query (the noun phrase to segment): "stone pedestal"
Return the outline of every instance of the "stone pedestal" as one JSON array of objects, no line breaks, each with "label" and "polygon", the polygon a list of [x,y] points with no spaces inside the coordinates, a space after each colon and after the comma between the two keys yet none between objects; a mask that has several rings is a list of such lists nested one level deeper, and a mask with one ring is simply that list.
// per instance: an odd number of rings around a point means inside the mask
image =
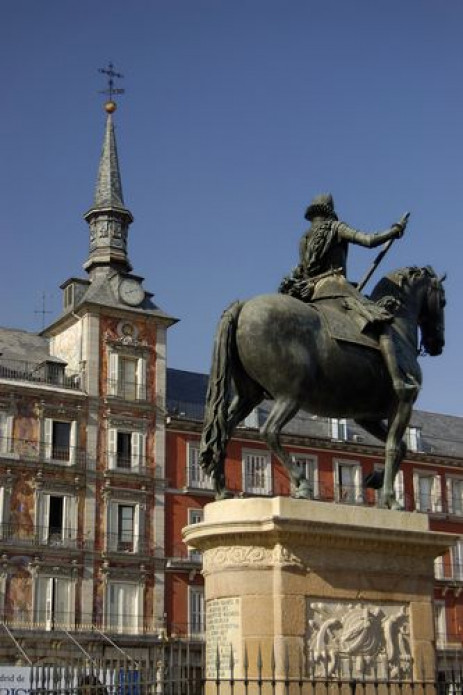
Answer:
[{"label": "stone pedestal", "polygon": [[227,500],[206,505],[203,522],[184,528],[184,542],[202,551],[206,606],[207,678],[216,678],[217,650],[221,656],[220,676],[225,679],[230,676],[230,651],[234,652],[234,678],[244,677],[243,655],[246,646],[249,663],[248,676],[255,675],[261,650],[264,676],[271,676],[273,658],[276,676],[299,677],[302,668],[304,677],[352,677],[408,679],[433,679],[435,672],[435,652],[433,611],[434,559],[454,543],[455,537],[449,534],[430,532],[427,515],[278,497]]}]

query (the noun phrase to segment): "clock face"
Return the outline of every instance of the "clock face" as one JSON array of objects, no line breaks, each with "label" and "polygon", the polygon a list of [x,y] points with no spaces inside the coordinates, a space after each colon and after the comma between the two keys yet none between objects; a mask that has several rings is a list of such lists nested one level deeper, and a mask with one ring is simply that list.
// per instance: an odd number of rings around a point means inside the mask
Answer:
[{"label": "clock face", "polygon": [[131,279],[126,279],[122,280],[119,286],[119,294],[120,298],[123,302],[132,306],[136,306],[140,304],[144,299],[145,293],[138,281]]}]

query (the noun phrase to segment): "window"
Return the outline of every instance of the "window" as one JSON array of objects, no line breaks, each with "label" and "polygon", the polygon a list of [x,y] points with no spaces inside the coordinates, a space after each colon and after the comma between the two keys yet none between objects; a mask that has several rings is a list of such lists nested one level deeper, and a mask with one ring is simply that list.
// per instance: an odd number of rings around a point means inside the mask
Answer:
[{"label": "window", "polygon": [[[203,509],[188,509],[188,525],[199,523],[203,522]],[[190,559],[194,561],[201,562],[202,556],[201,552],[193,548],[188,548],[188,555]]]},{"label": "window", "polygon": [[463,516],[463,479],[453,478],[447,478],[447,505],[449,513],[459,516]]},{"label": "window", "polygon": [[135,553],[139,551],[140,541],[140,505],[135,503],[130,503],[111,501],[109,504],[109,524],[107,548],[111,551],[129,553]]},{"label": "window", "polygon": [[68,578],[46,577],[38,576],[35,587],[35,601],[34,612],[35,620],[39,625],[39,627],[46,630],[63,629],[73,629],[75,620],[74,589],[74,582]]},{"label": "window", "polygon": [[41,494],[38,502],[39,506],[38,524],[39,524],[38,534],[41,542],[48,545],[68,547],[76,543],[77,511],[77,501],[75,497],[69,495],[51,494]]},{"label": "window", "polygon": [[119,354],[112,351],[109,355],[109,367],[108,390],[109,395],[117,396],[126,400],[146,400],[146,358]]},{"label": "window", "polygon": [[12,437],[13,433],[13,416],[10,416],[5,413],[0,413],[0,454],[6,454],[11,453],[12,449],[13,441]]},{"label": "window", "polygon": [[142,609],[139,598],[142,592],[141,588],[138,584],[127,582],[110,582],[108,588],[106,610],[106,626],[108,630],[119,633],[137,634],[144,618],[141,613]]},{"label": "window", "polygon": [[73,465],[76,461],[76,451],[77,421],[61,421],[48,418],[44,419],[44,435],[45,459],[50,461],[67,463]]},{"label": "window", "polygon": [[266,453],[254,452],[243,452],[243,480],[244,482],[243,489],[245,493],[257,495],[270,495],[272,490],[271,465],[270,455]]},{"label": "window", "polygon": [[336,501],[349,504],[359,504],[363,502],[362,484],[361,475],[361,468],[360,464],[346,461],[335,461],[335,497]]},{"label": "window", "polygon": [[348,428],[346,419],[330,418],[330,426],[331,438],[335,440],[348,441]]},{"label": "window", "polygon": [[129,471],[139,471],[144,468],[145,464],[146,440],[146,435],[141,432],[129,431],[113,428],[109,428],[108,433],[108,468],[113,469],[121,469]]},{"label": "window", "polygon": [[452,578],[458,581],[463,581],[463,540],[458,540],[455,545],[451,548],[452,568]]},{"label": "window", "polygon": [[428,473],[421,473],[415,471],[413,477],[414,487],[415,507],[417,511],[428,512],[442,512],[441,479],[439,475]]},{"label": "window", "polygon": [[435,625],[436,637],[437,646],[444,645],[447,641],[446,609],[444,601],[435,601],[434,605]]},{"label": "window", "polygon": [[212,478],[205,473],[201,467],[199,461],[199,445],[195,443],[188,443],[187,448],[187,476],[188,486],[192,488],[209,490],[213,489],[213,483]]},{"label": "window", "polygon": [[319,497],[318,470],[318,463],[316,457],[312,456],[307,456],[300,454],[293,454],[292,458],[294,462],[302,471],[309,484],[311,492],[311,497],[315,499]]},{"label": "window", "polygon": [[204,589],[201,587],[189,587],[189,636],[193,638],[201,638],[204,634]]},{"label": "window", "polygon": [[406,438],[406,444],[409,450],[413,452],[418,452],[423,450],[422,447],[421,428],[413,426],[409,426],[406,431],[405,440]]}]

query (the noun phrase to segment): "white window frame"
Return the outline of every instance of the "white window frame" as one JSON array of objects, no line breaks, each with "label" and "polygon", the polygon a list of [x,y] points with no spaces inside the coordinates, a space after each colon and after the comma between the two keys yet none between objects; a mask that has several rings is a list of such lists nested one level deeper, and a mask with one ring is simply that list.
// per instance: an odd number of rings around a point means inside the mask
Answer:
[{"label": "white window frame", "polygon": [[[340,503],[351,504],[363,504],[364,500],[362,481],[362,469],[361,465],[358,461],[354,461],[347,459],[335,459],[334,464],[335,468],[334,472],[335,486],[335,501]],[[353,478],[354,482],[351,490],[346,490],[342,491],[341,486],[341,468],[351,468],[353,471]]]},{"label": "white window frame", "polygon": [[447,507],[448,513],[459,517],[463,516],[463,477],[446,476]]},{"label": "white window frame", "polygon": [[142,356],[125,353],[121,353],[111,350],[108,354],[108,374],[107,389],[108,395],[124,398],[124,392],[123,385],[120,378],[120,359],[126,359],[136,361],[136,366],[135,399],[124,399],[130,401],[147,399],[146,377],[147,369],[147,362],[146,357]]},{"label": "white window frame", "polygon": [[187,443],[186,451],[187,487],[194,489],[213,490],[213,479],[204,472],[199,463],[199,442],[194,442],[192,441]]},{"label": "white window frame", "polygon": [[320,498],[319,481],[318,458],[313,455],[304,454],[299,452],[300,453],[290,453],[291,459],[298,465],[303,467],[305,476],[311,489],[311,498],[316,499]]},{"label": "white window frame", "polygon": [[[105,605],[104,610],[106,630],[118,634],[140,634],[143,628],[143,587],[140,583],[127,581],[120,581],[116,579],[108,581],[105,597]],[[132,597],[134,613],[130,614],[131,620],[126,620],[127,616],[124,609],[124,604],[127,598],[124,595],[124,591],[130,591],[134,593]],[[117,606],[113,616],[111,610],[111,592],[119,591],[115,599]]]},{"label": "white window frame", "polygon": [[[188,525],[196,524],[202,522],[204,517],[204,512],[203,508],[188,508]],[[193,561],[202,562],[202,553],[198,550],[189,546],[188,547],[188,557]]]},{"label": "white window frame", "polygon": [[196,586],[188,586],[188,633],[190,638],[203,638],[205,629],[205,608],[204,587]]},{"label": "white window frame", "polygon": [[[112,499],[108,501],[107,510],[107,530],[108,528],[106,547],[108,551],[117,552],[121,552],[127,554],[135,554],[139,552],[140,548],[140,542],[142,522],[141,505],[138,501],[117,499],[117,500]],[[133,522],[133,530],[132,549],[119,549],[119,506],[134,507]]]},{"label": "white window frame", "polygon": [[[111,470],[118,470],[126,472],[138,472],[145,468],[146,458],[146,433],[135,430],[129,430],[125,428],[109,427],[107,433],[107,467]],[[131,455],[130,468],[122,467],[118,467],[117,445],[118,433],[123,433],[131,435]]]},{"label": "white window frame", "polygon": [[[77,420],[67,420],[56,418],[44,418],[43,425],[44,456],[46,460],[55,464],[68,465],[73,465],[76,463],[77,443]],[[61,458],[57,459],[53,458],[53,431],[54,423],[64,423],[70,425],[69,452],[69,459],[65,460]]]},{"label": "white window frame", "polygon": [[[44,492],[40,490],[37,500],[38,509],[37,522],[40,543],[48,545],[67,547],[75,543],[77,535],[77,523],[78,501],[75,495],[60,492],[48,491]],[[54,535],[50,538],[50,497],[61,497],[63,500],[63,516],[61,532],[61,539]]]},{"label": "white window frame", "polygon": [[[56,628],[73,629],[75,626],[75,580],[69,577],[62,577],[38,575],[35,580],[34,587],[34,608],[33,613],[35,622],[43,629],[50,631]],[[66,606],[64,613],[64,617],[60,621],[59,611],[53,608],[53,603],[56,601],[57,591],[67,591]]]},{"label": "white window frame", "polygon": [[[442,512],[442,485],[441,476],[435,472],[415,469],[413,473],[413,484],[414,492],[415,510],[427,513],[437,513]],[[431,481],[429,498],[426,502],[421,499],[421,480],[426,479]]]},{"label": "white window frame", "polygon": [[[244,449],[242,453],[242,468],[243,490],[246,494],[267,496],[272,494],[273,484],[272,476],[271,455],[267,451],[260,449]],[[263,476],[263,485],[252,485],[255,476]],[[258,468],[262,466],[264,470],[259,472]]]},{"label": "white window frame", "polygon": [[7,455],[12,453],[13,443],[13,428],[14,420],[13,415],[10,415],[4,412],[0,412],[0,455]]},{"label": "white window frame", "polygon": [[331,439],[338,441],[348,441],[349,433],[347,419],[345,418],[330,418],[330,431]]}]

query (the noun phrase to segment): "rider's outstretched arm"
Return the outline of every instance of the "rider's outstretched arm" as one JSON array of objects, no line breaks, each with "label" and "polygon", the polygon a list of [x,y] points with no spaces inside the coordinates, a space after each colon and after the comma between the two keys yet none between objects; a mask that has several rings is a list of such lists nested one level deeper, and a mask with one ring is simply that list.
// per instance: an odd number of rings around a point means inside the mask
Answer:
[{"label": "rider's outstretched arm", "polygon": [[401,220],[385,231],[371,234],[365,233],[350,227],[346,224],[342,222],[335,222],[338,238],[359,245],[370,248],[374,248],[394,238],[399,238],[403,235],[408,219],[408,214],[403,216]]}]

